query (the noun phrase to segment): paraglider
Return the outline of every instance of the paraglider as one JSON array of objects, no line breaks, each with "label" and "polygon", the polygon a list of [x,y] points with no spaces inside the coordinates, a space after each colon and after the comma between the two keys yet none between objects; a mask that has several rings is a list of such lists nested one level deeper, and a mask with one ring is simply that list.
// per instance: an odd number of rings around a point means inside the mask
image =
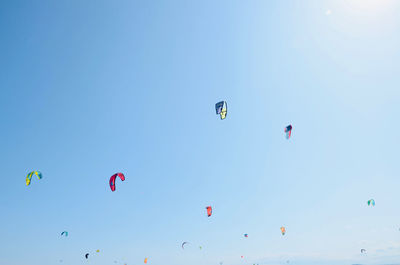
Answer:
[{"label": "paraglider", "polygon": [[86,253],[85,256],[86,259],[88,259],[89,253]]},{"label": "paraglider", "polygon": [[217,116],[219,113],[221,120],[222,120],[226,118],[227,112],[227,103],[225,101],[221,101],[217,103],[216,103],[215,107]]},{"label": "paraglider", "polygon": [[115,181],[118,175],[118,177],[122,180],[120,181],[124,181],[125,179],[125,177],[123,173],[117,173],[111,176],[109,181],[110,187],[112,191],[115,191]]},{"label": "paraglider", "polygon": [[286,231],[285,227],[281,227],[281,229],[280,227],[282,235],[285,235]]},{"label": "paraglider", "polygon": [[368,206],[373,205],[371,206],[375,206],[375,202],[374,199],[369,199],[371,200],[368,200],[367,204],[368,202]]},{"label": "paraglider", "polygon": [[248,238],[248,234],[244,234],[244,237]]},{"label": "paraglider", "polygon": [[61,234],[61,236],[65,235],[67,237],[68,236],[68,232],[67,231],[63,231]]},{"label": "paraglider", "polygon": [[361,249],[361,253],[365,253],[367,251],[365,249]]},{"label": "paraglider", "polygon": [[33,175],[35,174],[38,178],[38,179],[42,179],[42,175],[41,172],[37,171],[33,171],[29,173],[28,174],[26,178],[26,186],[29,186]]},{"label": "paraglider", "polygon": [[144,260],[145,265],[146,264],[147,264],[148,259],[146,257]]},{"label": "paraglider", "polygon": [[288,125],[284,130],[284,131],[286,134],[286,139],[290,139],[291,135],[292,127],[292,125]]},{"label": "paraglider", "polygon": [[207,212],[207,215],[209,218],[212,214],[212,207],[211,206],[207,206],[206,208]]},{"label": "paraglider", "polygon": [[183,248],[181,249],[184,249],[184,245],[189,243],[187,242],[183,242],[181,247]]}]

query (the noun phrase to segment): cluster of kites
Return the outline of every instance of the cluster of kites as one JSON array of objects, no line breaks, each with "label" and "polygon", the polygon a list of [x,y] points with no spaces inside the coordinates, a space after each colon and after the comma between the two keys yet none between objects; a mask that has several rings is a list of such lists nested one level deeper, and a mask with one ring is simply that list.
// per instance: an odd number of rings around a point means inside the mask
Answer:
[{"label": "cluster of kites", "polygon": [[[226,119],[227,115],[227,105],[226,101],[221,101],[215,104],[216,115],[219,115],[221,120]],[[125,175],[119,172],[112,175],[109,180],[109,186],[112,192],[116,191],[116,182],[118,178],[122,181],[125,181]],[[26,177],[26,186],[30,186],[33,176],[37,176],[38,180],[42,179],[42,173],[38,171],[33,171],[28,173]],[[290,124],[284,128],[285,137],[289,140],[291,137],[293,128],[291,124]],[[205,206],[207,217],[211,217],[213,213],[212,206]],[[373,198],[367,201],[368,206],[375,206],[375,202]],[[286,235],[286,229],[283,225],[280,229],[282,236]],[[62,237],[68,237],[68,231],[64,231],[60,233]],[[186,245],[191,243],[185,241],[181,244],[181,248],[184,250]],[[87,259],[89,259],[90,253],[85,253],[84,256]],[[148,257],[144,258],[144,263],[147,264],[148,262]],[[361,253],[366,253],[366,249],[361,249]],[[247,238],[249,237],[246,232],[243,237]],[[100,252],[100,250],[96,250],[96,254]],[[202,248],[202,246],[199,246],[200,251]],[[224,264],[220,261],[220,265]],[[241,258],[245,258],[242,255]]]}]

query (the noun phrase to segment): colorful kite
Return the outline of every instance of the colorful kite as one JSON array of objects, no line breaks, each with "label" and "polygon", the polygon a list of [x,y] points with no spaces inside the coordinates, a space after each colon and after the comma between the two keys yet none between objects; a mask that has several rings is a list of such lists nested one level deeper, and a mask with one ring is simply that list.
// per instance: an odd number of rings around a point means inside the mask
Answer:
[{"label": "colorful kite", "polygon": [[112,176],[111,177],[109,181],[110,187],[112,191],[115,191],[115,184],[116,179],[117,175],[121,180],[122,181],[126,180],[125,179],[125,177],[123,173],[117,173]]},{"label": "colorful kite", "polygon": [[35,174],[38,178],[38,179],[42,179],[42,175],[41,172],[37,171],[33,171],[29,173],[28,174],[26,178],[26,185],[29,186],[31,181],[32,176]]},{"label": "colorful kite", "polygon": [[291,135],[292,127],[292,125],[288,125],[284,130],[284,131],[286,134],[286,139],[290,139]]},{"label": "colorful kite", "polygon": [[367,203],[368,205],[369,206],[375,206],[375,202],[374,199],[370,199],[370,201],[369,199]]},{"label": "colorful kite", "polygon": [[220,115],[221,120],[225,119],[227,114],[227,103],[225,101],[221,101],[221,102],[216,103],[215,107],[216,111],[216,114],[219,115]]},{"label": "colorful kite", "polygon": [[206,208],[207,212],[207,215],[209,218],[212,214],[212,207],[211,206],[207,206]]}]

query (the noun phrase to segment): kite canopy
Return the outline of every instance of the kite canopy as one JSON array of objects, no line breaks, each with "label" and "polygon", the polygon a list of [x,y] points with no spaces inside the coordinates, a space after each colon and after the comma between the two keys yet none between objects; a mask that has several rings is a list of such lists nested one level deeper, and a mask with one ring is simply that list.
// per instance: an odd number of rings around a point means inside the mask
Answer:
[{"label": "kite canopy", "polygon": [[120,181],[124,181],[125,179],[125,177],[123,173],[117,173],[111,176],[109,181],[110,187],[112,191],[115,191],[115,183],[117,176],[122,180]]},{"label": "kite canopy", "polygon": [[89,253],[86,253],[85,256],[86,259],[88,259]]},{"label": "kite canopy", "polygon": [[365,253],[367,251],[365,249],[361,249],[361,253]]},{"label": "kite canopy", "polygon": [[147,260],[149,259],[145,258],[144,261],[145,264],[147,264]]},{"label": "kite canopy", "polygon": [[68,236],[68,232],[67,231],[63,231],[61,234],[61,236],[65,235],[67,237]]},{"label": "kite canopy", "polygon": [[32,176],[35,175],[39,178],[37,179],[42,179],[42,175],[41,172],[37,171],[33,171],[29,173],[28,174],[26,178],[26,185],[29,186],[31,181]]},{"label": "kite canopy", "polygon": [[369,199],[371,200],[367,200],[369,201],[367,202],[369,206],[372,206],[370,205],[375,206],[375,202],[374,199]]},{"label": "kite canopy", "polygon": [[281,229],[280,227],[282,235],[285,235],[286,231],[285,227],[281,227]]},{"label": "kite canopy", "polygon": [[284,131],[286,134],[286,139],[290,139],[291,135],[292,127],[292,125],[287,125],[289,126],[285,127]]},{"label": "kite canopy", "polygon": [[216,103],[215,107],[217,116],[219,113],[221,120],[222,120],[226,118],[227,112],[227,103],[225,101],[221,101],[217,103]]},{"label": "kite canopy", "polygon": [[183,242],[181,246],[182,246],[182,249],[184,249],[184,245],[188,244],[188,242]]},{"label": "kite canopy", "polygon": [[244,234],[244,238],[245,236],[247,239],[248,235],[249,234]]},{"label": "kite canopy", "polygon": [[207,215],[209,218],[212,214],[212,207],[211,206],[207,206],[206,208],[207,212]]}]

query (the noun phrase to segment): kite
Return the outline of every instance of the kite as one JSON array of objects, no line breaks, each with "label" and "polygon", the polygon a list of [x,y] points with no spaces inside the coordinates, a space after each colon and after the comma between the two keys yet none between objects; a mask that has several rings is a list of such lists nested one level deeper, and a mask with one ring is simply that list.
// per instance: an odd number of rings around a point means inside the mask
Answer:
[{"label": "kite", "polygon": [[98,253],[101,251],[99,249],[95,251]]},{"label": "kite", "polygon": [[374,199],[369,199],[371,200],[367,200],[369,201],[367,202],[369,206],[371,206],[369,205],[375,206],[375,202]]},{"label": "kite", "polygon": [[282,235],[285,235],[286,231],[285,227],[281,227],[281,229],[280,227]]},{"label": "kite", "polygon": [[117,173],[113,175],[112,175],[109,181],[110,187],[113,192],[115,191],[115,181],[117,176],[122,180],[120,181],[124,181],[125,179],[125,177],[123,173]]},{"label": "kite", "polygon": [[29,173],[28,174],[26,178],[26,185],[29,186],[31,181],[32,176],[35,174],[38,178],[38,179],[42,179],[42,175],[41,172],[37,171],[33,171]]},{"label": "kite", "polygon": [[244,234],[244,238],[245,236],[247,239],[248,235],[249,234]]},{"label": "kite", "polygon": [[219,113],[221,120],[222,120],[226,118],[227,112],[227,103],[225,101],[221,101],[221,102],[216,103],[215,107],[217,116]]},{"label": "kite", "polygon": [[67,231],[63,231],[61,234],[61,236],[65,235],[67,237],[68,236],[68,232]]},{"label": "kite", "polygon": [[288,125],[284,130],[284,131],[286,134],[286,139],[290,139],[291,135],[292,127],[292,125]]},{"label": "kite", "polygon": [[199,249],[202,250],[202,246],[199,246]]},{"label": "kite", "polygon": [[209,218],[212,214],[212,207],[211,206],[207,206],[206,208],[207,212],[207,215]]},{"label": "kite", "polygon": [[88,259],[89,253],[86,253],[85,256],[86,259]]},{"label": "kite", "polygon": [[147,260],[149,259],[145,258],[144,261],[145,264],[147,264]]},{"label": "kite", "polygon": [[189,243],[187,242],[183,242],[182,245],[182,249],[184,249],[184,245]]},{"label": "kite", "polygon": [[361,249],[361,253],[365,253],[367,251],[365,249]]}]

